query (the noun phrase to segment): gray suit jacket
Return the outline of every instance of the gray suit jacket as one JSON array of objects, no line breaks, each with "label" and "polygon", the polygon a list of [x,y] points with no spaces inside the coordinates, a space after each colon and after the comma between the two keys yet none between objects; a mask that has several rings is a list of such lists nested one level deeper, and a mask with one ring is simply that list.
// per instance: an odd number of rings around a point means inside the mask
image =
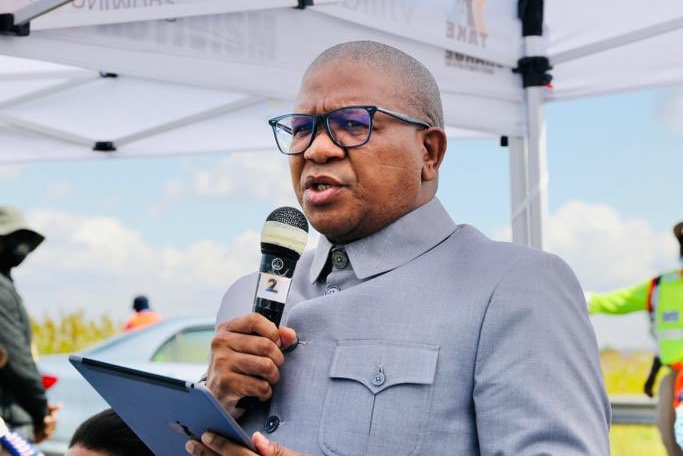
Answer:
[{"label": "gray suit jacket", "polygon": [[[493,242],[468,225],[455,225],[436,199],[369,237],[344,246],[346,267],[325,268],[331,245],[324,237],[315,251],[305,253],[297,266],[283,322],[296,330],[302,343],[288,354],[270,403],[248,413],[242,422],[248,431],[266,430],[268,437],[296,450],[316,455],[355,456],[445,455],[607,455],[610,413],[599,364],[597,345],[587,314],[580,286],[570,268],[556,256],[508,243]],[[216,323],[250,311],[257,277],[251,274],[235,283],[226,294]]]}]

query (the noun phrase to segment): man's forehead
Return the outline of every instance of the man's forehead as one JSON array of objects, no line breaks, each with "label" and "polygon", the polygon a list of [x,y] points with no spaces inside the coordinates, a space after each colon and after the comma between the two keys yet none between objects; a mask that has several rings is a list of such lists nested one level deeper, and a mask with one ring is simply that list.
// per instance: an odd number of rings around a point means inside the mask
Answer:
[{"label": "man's forehead", "polygon": [[342,55],[331,59],[313,63],[306,71],[304,75],[304,80],[311,74],[330,72],[334,72],[340,69],[347,69],[351,71],[388,76],[397,72],[399,70],[395,67],[391,67],[384,62],[375,60],[368,57],[362,58],[355,56],[346,56]]},{"label": "man's forehead", "polygon": [[357,59],[344,59],[340,58],[321,63],[309,68],[303,77],[301,86],[296,99],[296,106],[308,105],[321,102],[325,99],[336,104],[343,103],[347,100],[362,104],[385,103],[394,98],[401,90],[403,83],[393,72],[374,64],[368,65]]}]

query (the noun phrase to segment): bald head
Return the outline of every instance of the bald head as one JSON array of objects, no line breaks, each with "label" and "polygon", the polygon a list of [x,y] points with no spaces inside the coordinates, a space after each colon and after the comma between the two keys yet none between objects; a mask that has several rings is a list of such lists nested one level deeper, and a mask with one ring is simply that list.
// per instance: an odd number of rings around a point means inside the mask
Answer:
[{"label": "bald head", "polygon": [[402,100],[402,107],[413,115],[429,121],[433,126],[444,127],[443,112],[439,90],[434,78],[427,68],[413,57],[395,48],[381,43],[369,41],[355,41],[336,45],[322,52],[308,67],[306,75],[312,70],[342,60],[348,62],[356,61],[366,67],[375,68],[388,75],[392,75],[399,85],[400,95],[398,99]]}]

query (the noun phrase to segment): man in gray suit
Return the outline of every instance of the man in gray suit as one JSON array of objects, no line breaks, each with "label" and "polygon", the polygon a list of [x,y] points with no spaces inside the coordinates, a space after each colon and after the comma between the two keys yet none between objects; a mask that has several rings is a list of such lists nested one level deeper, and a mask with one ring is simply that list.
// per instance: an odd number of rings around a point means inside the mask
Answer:
[{"label": "man in gray suit", "polygon": [[[254,443],[262,456],[327,455],[341,456],[460,455],[527,455],[609,455],[608,432],[610,413],[599,364],[596,341],[586,311],[581,288],[569,267],[554,255],[508,243],[493,242],[471,226],[454,224],[436,197],[439,167],[447,147],[439,92],[431,73],[415,59],[393,48],[374,42],[354,42],[338,45],[322,53],[306,71],[293,114],[276,118],[278,149],[288,155],[294,191],[311,224],[322,234],[317,249],[303,254],[294,276],[281,329],[258,314],[249,314],[256,285],[256,273],[239,280],[226,293],[219,313],[207,380],[210,389],[253,436]],[[188,441],[187,450],[194,455],[253,455],[250,451],[207,432],[200,441]],[[243,411],[238,401],[244,397],[258,397],[261,405]]]}]

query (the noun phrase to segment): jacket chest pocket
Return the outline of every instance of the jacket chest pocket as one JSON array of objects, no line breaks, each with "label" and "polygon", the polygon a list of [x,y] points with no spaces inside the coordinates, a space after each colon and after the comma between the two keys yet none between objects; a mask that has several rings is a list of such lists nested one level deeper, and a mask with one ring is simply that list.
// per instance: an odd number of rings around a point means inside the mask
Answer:
[{"label": "jacket chest pocket", "polygon": [[382,455],[398,456],[415,454],[419,451],[431,404],[432,385],[435,376],[438,354],[438,346],[401,342],[370,340],[338,341],[329,372],[330,382],[322,412],[319,436],[321,447],[325,454],[337,456]]}]

